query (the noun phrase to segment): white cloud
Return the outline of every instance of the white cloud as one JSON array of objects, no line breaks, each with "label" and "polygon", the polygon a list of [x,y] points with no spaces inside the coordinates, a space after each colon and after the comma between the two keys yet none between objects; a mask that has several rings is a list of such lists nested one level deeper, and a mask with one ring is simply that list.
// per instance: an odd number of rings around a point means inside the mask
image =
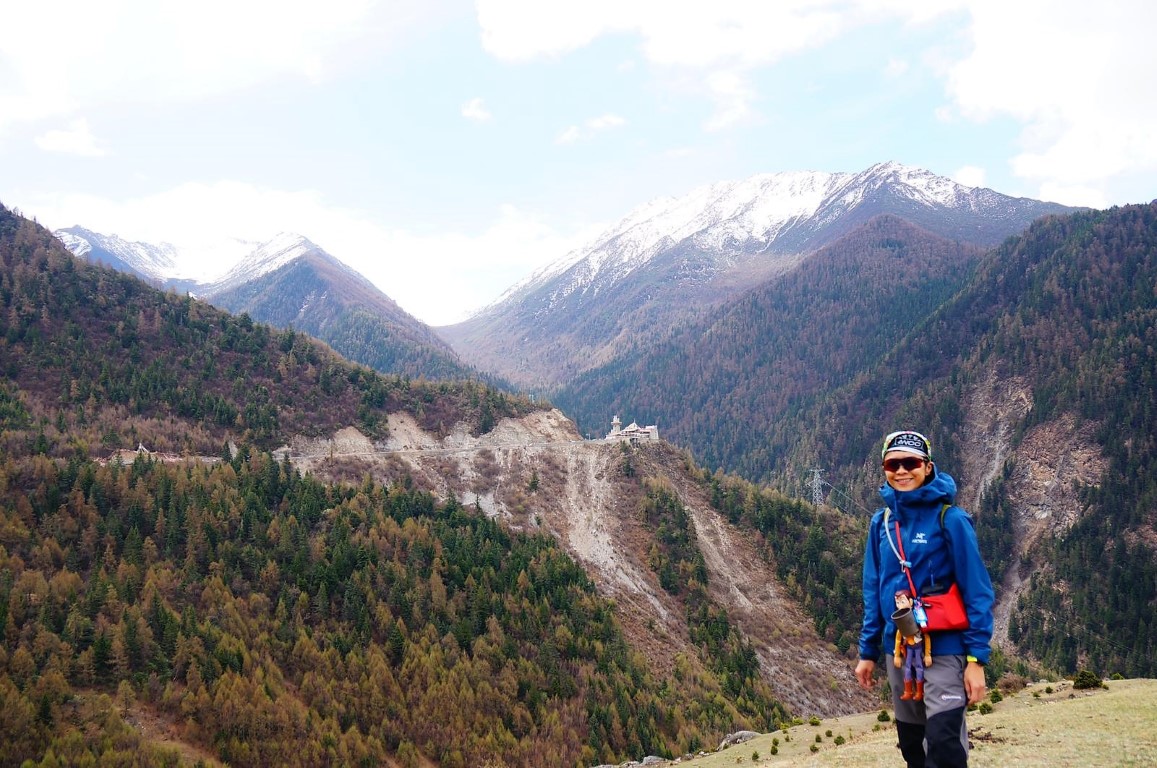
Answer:
[{"label": "white cloud", "polygon": [[709,131],[721,130],[741,122],[750,116],[753,102],[757,95],[755,91],[739,73],[732,71],[726,71],[713,74],[706,79],[715,105],[714,113],[705,124],[705,129]]},{"label": "white cloud", "polygon": [[558,56],[580,48],[607,32],[631,29],[634,24],[633,18],[638,6],[651,4],[646,2],[616,2],[612,0],[588,0],[582,3],[560,3],[531,0],[476,0],[475,5],[484,48],[498,58],[510,61],[521,61],[543,56]]},{"label": "white cloud", "polygon": [[367,212],[333,206],[312,190],[288,191],[264,188],[236,181],[222,181],[212,184],[188,184],[147,197],[119,201],[88,195],[64,195],[22,206],[26,213],[53,229],[77,225],[130,240],[174,244],[194,262],[183,265],[186,275],[207,281],[224,274],[240,255],[232,241],[263,242],[284,231],[303,235],[371,280],[408,312],[432,326],[453,323],[496,298],[515,282],[578,246],[591,231],[564,231],[535,214],[507,205],[497,210],[491,223],[477,232],[420,233],[376,220]]},{"label": "white cloud", "polygon": [[[317,83],[341,60],[385,47],[413,20],[418,0],[393,0],[379,4],[369,0],[335,0],[322,4],[307,0],[202,0],[196,4],[158,3],[153,0],[110,0],[98,3],[45,0],[6,6],[0,32],[0,97],[0,131],[18,121],[34,121],[130,100],[157,103],[181,102],[246,88],[286,74]],[[389,14],[390,25],[381,22]]]},{"label": "white cloud", "polygon": [[748,0],[714,0],[707,2],[660,0],[592,0],[574,4],[546,3],[535,0],[476,0],[476,10],[484,48],[497,58],[514,61],[562,55],[585,46],[602,35],[629,31],[641,35],[643,52],[651,62],[662,65],[707,68],[726,62],[765,63],[833,39],[851,24],[870,20],[870,10],[897,6],[918,7],[918,3],[847,3],[841,12],[814,0],[780,0],[774,3],[753,3]]},{"label": "white cloud", "polygon": [[47,152],[93,157],[103,156],[107,154],[106,150],[97,146],[95,138],[90,131],[87,119],[72,120],[67,130],[58,129],[49,131],[33,140],[38,147]]},{"label": "white cloud", "polygon": [[[879,20],[882,15],[916,23],[926,21],[957,5],[961,0],[846,0],[836,3],[796,0],[756,3],[745,0],[598,0],[564,5],[533,0],[475,0],[483,47],[498,59],[514,61],[560,56],[585,46],[600,36],[619,33],[636,33],[643,57],[658,69],[676,71],[698,78],[706,97],[714,103],[713,115],[703,124],[706,131],[718,131],[749,119],[757,94],[750,85],[750,73],[792,55],[830,43],[852,28]],[[574,127],[558,138],[560,142],[577,140]]]},{"label": "white cloud", "polygon": [[1147,74],[1157,69],[1157,46],[1152,45],[1151,30],[1157,27],[1157,7],[1146,0],[1129,0],[1093,5],[1077,0],[1024,0],[1015,4],[998,0],[971,2],[973,50],[952,68],[947,86],[962,117],[981,122],[1009,116],[1022,124],[1021,152],[1010,161],[1015,175],[1038,184],[1043,198],[1074,204],[1097,204],[1091,201],[1104,200],[1113,178],[1140,170],[1157,170],[1157,94]]},{"label": "white cloud", "polygon": [[885,75],[890,78],[895,78],[900,77],[907,73],[910,67],[909,63],[906,59],[895,57],[891,57],[885,65]]},{"label": "white cloud", "polygon": [[463,105],[461,110],[461,114],[468,119],[480,122],[485,122],[492,119],[492,114],[486,109],[483,98],[476,97],[470,100]]},{"label": "white cloud", "polygon": [[583,135],[580,126],[569,126],[558,135],[555,140],[555,144],[564,145],[574,143]]},{"label": "white cloud", "polygon": [[986,173],[985,169],[975,166],[963,166],[950,176],[956,183],[971,187],[984,187],[986,180]]},{"label": "white cloud", "polygon": [[[715,110],[703,127],[714,131],[749,119],[758,95],[752,87],[755,72],[803,51],[816,49],[868,24],[897,21],[909,27],[943,20],[952,40],[971,40],[972,49],[962,54],[951,43],[920,54],[931,74],[944,80],[949,104],[935,110],[938,120],[985,122],[1009,117],[1022,125],[1021,150],[1008,161],[1015,175],[1046,190],[1073,190],[1073,203],[1095,191],[1104,196],[1118,179],[1157,168],[1157,91],[1149,74],[1157,70],[1157,47],[1150,38],[1157,25],[1157,5],[1148,0],[1118,0],[1093,5],[1084,0],[869,0],[751,2],[747,0],[599,0],[563,5],[535,0],[475,0],[484,48],[498,59],[519,60],[565,55],[605,35],[636,35],[639,53],[654,69],[681,73],[676,82],[696,77]],[[884,72],[895,77],[909,70],[909,60],[896,57],[887,62]],[[576,140],[582,133],[572,127],[559,140]]]},{"label": "white cloud", "polygon": [[604,115],[586,120],[582,126],[574,125],[563,130],[555,140],[555,144],[570,144],[582,140],[590,139],[597,133],[620,127],[626,124],[626,120],[620,116],[609,113]]},{"label": "white cloud", "polygon": [[601,131],[622,126],[626,123],[625,119],[617,115],[608,113],[604,115],[588,120],[587,125],[592,131]]}]

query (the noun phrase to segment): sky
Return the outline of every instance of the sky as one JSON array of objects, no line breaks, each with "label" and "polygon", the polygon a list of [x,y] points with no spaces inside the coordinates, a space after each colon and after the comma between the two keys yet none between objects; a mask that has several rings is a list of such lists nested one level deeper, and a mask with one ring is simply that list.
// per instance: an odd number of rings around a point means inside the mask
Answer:
[{"label": "sky", "polygon": [[363,274],[412,315],[435,327],[457,322],[542,266],[561,258],[645,203],[712,183],[783,171],[857,172],[889,160],[1015,196],[1100,208],[1157,199],[1157,4],[1147,0],[538,0],[101,0],[0,1],[0,203],[55,229],[76,225],[129,240],[174,244],[187,256],[186,273],[209,280],[231,267],[218,245],[229,239],[263,242],[284,231],[301,234]]}]

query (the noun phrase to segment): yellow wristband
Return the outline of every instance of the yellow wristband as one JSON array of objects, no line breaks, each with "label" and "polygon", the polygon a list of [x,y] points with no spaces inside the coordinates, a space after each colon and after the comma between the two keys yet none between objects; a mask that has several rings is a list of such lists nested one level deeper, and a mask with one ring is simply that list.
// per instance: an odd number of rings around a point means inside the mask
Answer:
[{"label": "yellow wristband", "polygon": [[983,665],[978,659],[978,658],[972,655],[968,655],[966,658],[967,662],[973,663],[977,663]]}]

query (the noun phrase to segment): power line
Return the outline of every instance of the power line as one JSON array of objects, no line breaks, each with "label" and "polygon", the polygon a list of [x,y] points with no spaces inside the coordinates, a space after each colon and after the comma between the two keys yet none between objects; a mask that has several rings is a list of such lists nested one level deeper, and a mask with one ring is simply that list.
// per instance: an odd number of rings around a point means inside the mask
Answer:
[{"label": "power line", "polygon": [[824,482],[822,477],[823,473],[822,469],[814,468],[810,470],[813,476],[809,482],[812,493],[812,504],[817,507],[822,505],[824,501],[824,494],[823,490]]},{"label": "power line", "polygon": [[824,503],[825,495],[825,488],[829,489],[828,503],[839,508],[843,508],[831,500],[831,493],[838,494],[844,498],[850,505],[871,516],[875,511],[866,508],[854,498],[835,486],[823,479],[824,470],[817,468],[813,468],[809,470],[811,477],[805,484],[811,489],[811,503],[815,506],[820,506]]}]

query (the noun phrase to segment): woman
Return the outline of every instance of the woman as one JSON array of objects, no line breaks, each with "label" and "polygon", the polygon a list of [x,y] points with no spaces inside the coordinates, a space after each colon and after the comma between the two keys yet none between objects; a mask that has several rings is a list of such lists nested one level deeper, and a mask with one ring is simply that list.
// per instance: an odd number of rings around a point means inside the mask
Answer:
[{"label": "woman", "polygon": [[914,590],[920,595],[933,594],[954,583],[959,586],[969,624],[965,630],[931,632],[932,663],[925,669],[924,699],[920,701],[899,698],[904,688],[903,671],[896,667],[890,653],[885,661],[891,687],[900,749],[909,768],[967,766],[968,750],[965,707],[983,699],[986,689],[984,665],[988,662],[993,624],[994,594],[989,576],[981,558],[970,514],[952,505],[957,491],[954,479],[934,466],[929,440],[916,431],[898,431],[885,437],[882,454],[885,483],[879,490],[886,506],[875,513],[870,524],[863,569],[864,614],[855,674],[861,686],[870,690],[884,637],[891,639],[898,629],[892,619],[897,592]]}]

